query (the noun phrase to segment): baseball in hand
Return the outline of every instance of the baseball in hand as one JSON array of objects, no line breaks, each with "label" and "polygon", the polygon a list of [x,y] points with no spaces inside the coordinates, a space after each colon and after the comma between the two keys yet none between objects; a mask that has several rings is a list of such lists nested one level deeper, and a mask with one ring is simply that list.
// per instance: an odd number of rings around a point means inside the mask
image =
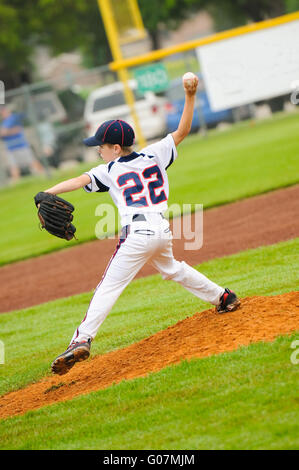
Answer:
[{"label": "baseball in hand", "polygon": [[194,73],[190,72],[188,72],[184,74],[182,78],[184,87],[188,89],[193,87],[197,81],[197,77]]}]

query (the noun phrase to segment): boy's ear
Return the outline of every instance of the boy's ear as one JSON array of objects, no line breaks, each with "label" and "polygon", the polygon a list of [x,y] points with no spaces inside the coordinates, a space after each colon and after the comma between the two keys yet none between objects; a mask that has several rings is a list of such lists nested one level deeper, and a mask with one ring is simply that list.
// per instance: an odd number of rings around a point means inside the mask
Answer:
[{"label": "boy's ear", "polygon": [[121,146],[118,144],[114,144],[114,151],[115,153],[120,154],[122,150]]}]

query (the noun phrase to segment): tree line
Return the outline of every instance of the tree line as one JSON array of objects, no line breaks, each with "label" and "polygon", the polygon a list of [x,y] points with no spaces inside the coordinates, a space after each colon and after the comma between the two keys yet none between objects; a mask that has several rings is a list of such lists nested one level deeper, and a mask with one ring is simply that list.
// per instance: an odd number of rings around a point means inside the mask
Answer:
[{"label": "tree line", "polygon": [[[34,69],[33,52],[37,46],[43,45],[48,47],[53,55],[76,50],[81,52],[85,67],[93,67],[108,63],[111,59],[110,51],[98,6],[97,0],[0,0],[0,79],[12,86],[18,86],[23,81],[30,81]],[[153,50],[160,47],[160,39],[163,28],[169,30],[175,30],[180,24],[184,20],[200,10],[205,10],[211,13],[217,31],[244,24],[251,21],[257,21],[294,11],[299,9],[299,0],[138,0],[144,24],[150,36]]]}]

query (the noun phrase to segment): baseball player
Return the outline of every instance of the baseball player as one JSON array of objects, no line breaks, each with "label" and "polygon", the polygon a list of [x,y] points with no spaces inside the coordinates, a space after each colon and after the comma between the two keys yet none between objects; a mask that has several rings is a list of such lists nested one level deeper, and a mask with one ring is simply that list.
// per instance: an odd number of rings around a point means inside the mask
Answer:
[{"label": "baseball player", "polygon": [[240,302],[235,293],[214,283],[202,274],[182,261],[178,261],[173,257],[172,236],[168,222],[162,214],[166,211],[169,192],[167,170],[177,157],[177,147],[190,132],[196,92],[199,79],[194,75],[191,80],[184,81],[185,101],[183,112],[177,130],[156,143],[148,146],[137,153],[132,148],[134,141],[134,132],[131,126],[122,120],[109,120],[100,125],[95,135],[83,141],[88,146],[97,146],[101,157],[105,162],[78,177],[62,182],[44,192],[57,194],[76,190],[83,187],[87,192],[108,192],[120,212],[122,231],[118,244],[95,291],[83,320],[76,330],[66,351],[57,357],[52,364],[52,372],[61,375],[69,371],[76,362],[89,358],[91,342],[95,337],[99,328],[122,292],[146,262],[150,262],[161,274],[164,279],[176,281],[199,298],[214,305],[219,313],[231,311],[239,307]]}]

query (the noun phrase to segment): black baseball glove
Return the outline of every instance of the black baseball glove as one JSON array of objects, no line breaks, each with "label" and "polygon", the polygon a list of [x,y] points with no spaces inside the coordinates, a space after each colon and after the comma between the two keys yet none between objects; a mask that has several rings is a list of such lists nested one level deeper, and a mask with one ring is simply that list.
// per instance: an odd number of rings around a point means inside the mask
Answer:
[{"label": "black baseball glove", "polygon": [[55,195],[44,192],[39,192],[34,198],[35,203],[38,208],[38,215],[42,228],[44,228],[51,234],[69,241],[73,238],[76,231],[75,226],[71,223],[73,219],[73,215],[72,213],[75,209],[73,205],[67,201]]}]

